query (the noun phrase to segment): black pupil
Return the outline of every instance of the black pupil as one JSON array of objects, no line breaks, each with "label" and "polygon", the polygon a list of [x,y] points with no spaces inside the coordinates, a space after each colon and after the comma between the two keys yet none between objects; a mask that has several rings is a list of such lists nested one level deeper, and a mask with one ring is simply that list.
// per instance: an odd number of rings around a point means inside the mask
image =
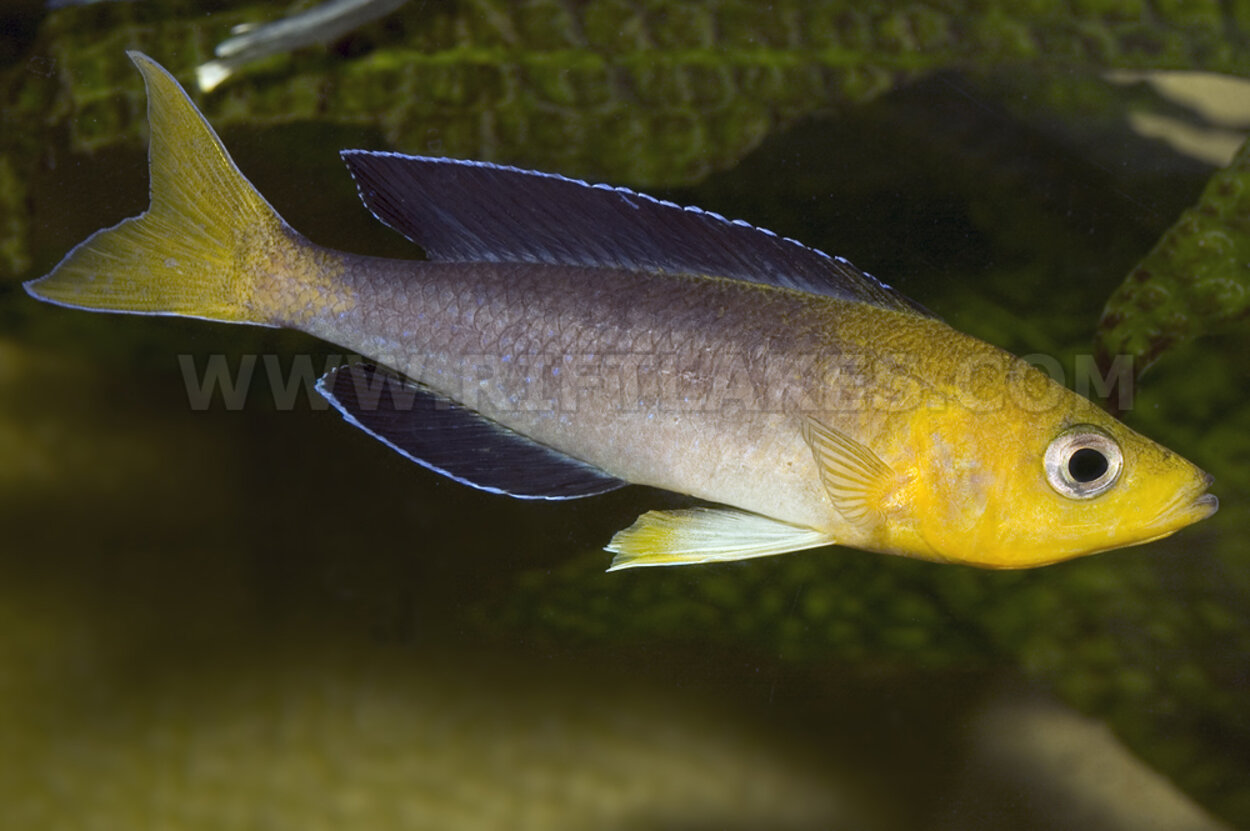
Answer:
[{"label": "black pupil", "polygon": [[1105,474],[1108,469],[1108,462],[1105,456],[1099,451],[1088,448],[1082,448],[1073,453],[1068,462],[1068,471],[1074,481],[1081,483],[1088,483],[1096,480]]}]

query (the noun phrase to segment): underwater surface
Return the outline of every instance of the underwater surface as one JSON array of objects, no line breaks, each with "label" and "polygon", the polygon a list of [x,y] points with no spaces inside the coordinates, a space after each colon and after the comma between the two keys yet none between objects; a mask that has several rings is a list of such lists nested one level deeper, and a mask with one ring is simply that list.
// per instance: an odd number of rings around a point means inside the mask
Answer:
[{"label": "underwater surface", "polygon": [[[0,726],[0,827],[619,829],[1208,829],[1250,827],[1250,547],[1244,538],[1250,485],[1250,343],[1245,323],[1250,272],[1250,87],[1211,83],[1250,75],[1250,4],[1213,2],[813,3],[417,0],[333,40],[245,63],[210,93],[195,93],[196,71],[235,27],[313,8],[314,3],[112,2],[57,7],[24,1],[0,11]],[[419,468],[343,422],[310,388],[336,348],[291,332],[181,320],[89,314],[37,304],[20,289],[91,232],[144,210],[147,201],[142,86],[124,51],[141,48],[183,80],[246,174],[292,225],[321,245],[387,257],[419,254],[365,211],[336,152],[350,146],[486,159],[624,185],[749,221],[852,260],[964,330],[1055,370],[1077,388],[1121,354],[1133,358],[1112,403],[1128,424],[1215,474],[1220,513],[1165,540],[1029,572],[989,572],[834,548],[730,564],[607,574],[606,540],[644,510],[686,502],[642,487],[566,504],[525,503],[468,489]],[[200,386],[212,366],[241,383],[234,396]]]}]

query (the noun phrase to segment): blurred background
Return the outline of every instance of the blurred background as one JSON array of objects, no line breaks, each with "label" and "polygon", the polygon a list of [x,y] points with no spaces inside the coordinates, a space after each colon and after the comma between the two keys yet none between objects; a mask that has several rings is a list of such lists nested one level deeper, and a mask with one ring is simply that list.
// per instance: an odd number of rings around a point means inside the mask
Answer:
[{"label": "blurred background", "polygon": [[[0,795],[2,828],[797,829],[1212,829],[1250,827],[1250,548],[1241,536],[1250,486],[1250,376],[1244,320],[1250,297],[1250,175],[1238,150],[1250,121],[1250,4],[1105,0],[904,3],[578,0],[274,3],[184,0],[52,4],[19,0],[0,11]],[[471,490],[422,470],[343,422],[310,389],[335,347],[288,332],[180,320],[84,314],[35,303],[21,289],[91,232],[144,210],[147,200],[143,87],[124,50],[142,49],[186,84],[246,174],[292,225],[322,245],[390,257],[420,254],[361,207],[336,153],[345,146],[486,159],[627,186],[752,222],[852,260],[971,334],[1061,368],[1070,384],[1122,353],[1134,359],[1124,420],[1215,474],[1218,515],[1163,541],[1029,572],[984,572],[834,548],[725,565],[606,574],[606,540],[641,512],[683,499],[638,487],[564,505],[520,502]],[[236,396],[196,393],[211,365],[239,383]]]}]

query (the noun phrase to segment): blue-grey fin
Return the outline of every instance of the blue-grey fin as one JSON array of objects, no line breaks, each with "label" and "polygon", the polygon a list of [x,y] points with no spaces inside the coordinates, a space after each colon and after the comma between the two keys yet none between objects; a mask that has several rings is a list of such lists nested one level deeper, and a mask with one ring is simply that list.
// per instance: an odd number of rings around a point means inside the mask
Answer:
[{"label": "blue-grey fin", "polygon": [[846,261],[755,226],[692,207],[683,207],[622,188],[591,184],[561,176],[487,163],[346,149],[340,153],[355,180],[363,202],[378,219],[422,247],[431,260],[450,262],[523,262],[625,268],[658,272],[710,275],[790,288],[932,317],[929,311]]},{"label": "blue-grey fin", "polygon": [[318,380],[317,390],[352,424],[360,428],[418,464],[460,482],[482,490],[525,499],[566,500],[604,493],[629,484],[595,467],[525,437],[456,402],[392,372],[365,364],[350,364],[331,371]]}]

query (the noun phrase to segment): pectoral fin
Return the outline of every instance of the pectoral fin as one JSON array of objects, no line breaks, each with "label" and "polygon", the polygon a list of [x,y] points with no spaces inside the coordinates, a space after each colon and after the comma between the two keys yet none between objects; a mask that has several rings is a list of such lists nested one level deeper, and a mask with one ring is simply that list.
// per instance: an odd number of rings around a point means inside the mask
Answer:
[{"label": "pectoral fin", "polygon": [[608,571],[643,566],[678,565],[736,560],[774,555],[832,544],[833,540],[820,531],[783,522],[756,514],[732,509],[694,508],[674,511],[648,511],[628,528],[617,533],[606,548],[616,554]]},{"label": "pectoral fin", "polygon": [[809,417],[804,419],[803,434],[813,453],[823,485],[835,507],[846,520],[858,523],[871,522],[880,511],[882,502],[897,485],[899,478],[895,471],[866,446],[848,436]]}]

